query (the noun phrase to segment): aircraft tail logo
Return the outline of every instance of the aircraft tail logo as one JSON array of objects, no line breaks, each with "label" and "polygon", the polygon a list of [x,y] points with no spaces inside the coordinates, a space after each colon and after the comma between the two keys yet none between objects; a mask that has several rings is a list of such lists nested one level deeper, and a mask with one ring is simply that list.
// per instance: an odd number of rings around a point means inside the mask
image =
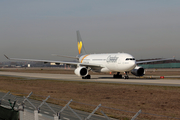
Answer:
[{"label": "aircraft tail logo", "polygon": [[81,53],[82,45],[82,41],[81,41],[79,42],[78,43],[78,51],[80,55]]},{"label": "aircraft tail logo", "polygon": [[78,54],[79,54],[78,57],[79,57],[86,54],[85,48],[84,47],[83,42],[81,38],[80,33],[79,31],[76,31],[77,35],[77,40]]}]

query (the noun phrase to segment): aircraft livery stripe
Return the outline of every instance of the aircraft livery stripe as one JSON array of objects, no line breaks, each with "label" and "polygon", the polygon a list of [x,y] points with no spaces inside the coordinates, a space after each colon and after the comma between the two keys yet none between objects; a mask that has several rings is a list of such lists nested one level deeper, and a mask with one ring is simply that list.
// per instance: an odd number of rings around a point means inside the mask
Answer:
[{"label": "aircraft livery stripe", "polygon": [[83,62],[84,58],[88,56],[90,54],[86,55],[82,58],[81,63]]}]

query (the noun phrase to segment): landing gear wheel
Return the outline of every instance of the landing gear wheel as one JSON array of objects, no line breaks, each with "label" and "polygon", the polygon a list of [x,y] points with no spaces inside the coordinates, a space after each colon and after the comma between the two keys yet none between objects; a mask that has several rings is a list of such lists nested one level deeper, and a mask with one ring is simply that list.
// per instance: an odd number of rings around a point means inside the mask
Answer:
[{"label": "landing gear wheel", "polygon": [[115,75],[117,74],[113,75],[113,78],[122,78],[122,75]]},{"label": "landing gear wheel", "polygon": [[89,75],[85,76],[88,78],[85,79],[91,79],[91,76]]},{"label": "landing gear wheel", "polygon": [[124,76],[124,79],[129,79],[129,76]]},{"label": "landing gear wheel", "polygon": [[84,79],[91,79],[91,76],[89,75],[86,76],[81,78]]},{"label": "landing gear wheel", "polygon": [[122,78],[122,76],[119,71],[118,73],[113,75],[113,78]]}]

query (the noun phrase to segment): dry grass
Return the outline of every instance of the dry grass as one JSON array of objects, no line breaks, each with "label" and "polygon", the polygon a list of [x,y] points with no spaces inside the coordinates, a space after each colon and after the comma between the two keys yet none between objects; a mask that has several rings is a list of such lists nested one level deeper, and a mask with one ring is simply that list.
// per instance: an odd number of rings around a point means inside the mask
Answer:
[{"label": "dry grass", "polygon": [[[180,87],[174,87],[152,86],[134,85],[112,84],[97,83],[77,82],[58,81],[54,80],[27,80],[23,78],[11,77],[0,76],[0,90],[13,92],[20,93],[29,93],[33,90],[33,94],[39,95],[46,96],[50,95],[52,98],[68,100],[72,99],[75,101],[83,103],[92,104],[90,105],[85,105],[77,103],[71,103],[71,107],[82,110],[91,112],[97,105],[101,103],[103,107],[104,106],[119,109],[137,112],[140,108],[144,113],[148,113],[168,116],[175,117],[179,117],[180,113]],[[130,113],[114,110],[102,108],[100,109],[110,116],[112,116],[121,119],[130,119],[125,116],[132,116],[136,113]],[[141,114],[138,118],[145,119],[170,119],[165,117],[158,117],[150,115],[145,114]],[[60,100],[50,99],[49,103],[50,102],[64,106],[67,102],[62,101]],[[37,96],[33,96],[33,98],[40,99],[45,99],[43,98],[38,98]],[[91,105],[95,105],[96,106],[91,106]]]}]

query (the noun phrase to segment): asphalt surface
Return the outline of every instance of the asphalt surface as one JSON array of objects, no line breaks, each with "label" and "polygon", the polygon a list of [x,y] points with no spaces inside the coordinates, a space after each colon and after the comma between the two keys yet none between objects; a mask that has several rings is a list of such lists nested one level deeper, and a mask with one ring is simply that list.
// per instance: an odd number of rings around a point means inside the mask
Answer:
[{"label": "asphalt surface", "polygon": [[130,76],[130,79],[114,79],[113,80],[112,75],[92,75],[91,78],[93,79],[81,79],[81,77],[79,77],[73,74],[55,74],[37,73],[29,73],[11,72],[5,72],[1,71],[0,74],[0,75],[9,76],[16,76],[23,77],[29,79],[47,79],[71,81],[89,82],[94,82],[111,83],[128,84],[133,84],[146,85],[150,85],[167,86],[180,86],[180,76],[165,76],[164,75],[165,79],[160,79],[159,76],[152,76],[152,78],[137,78],[133,76]]}]

